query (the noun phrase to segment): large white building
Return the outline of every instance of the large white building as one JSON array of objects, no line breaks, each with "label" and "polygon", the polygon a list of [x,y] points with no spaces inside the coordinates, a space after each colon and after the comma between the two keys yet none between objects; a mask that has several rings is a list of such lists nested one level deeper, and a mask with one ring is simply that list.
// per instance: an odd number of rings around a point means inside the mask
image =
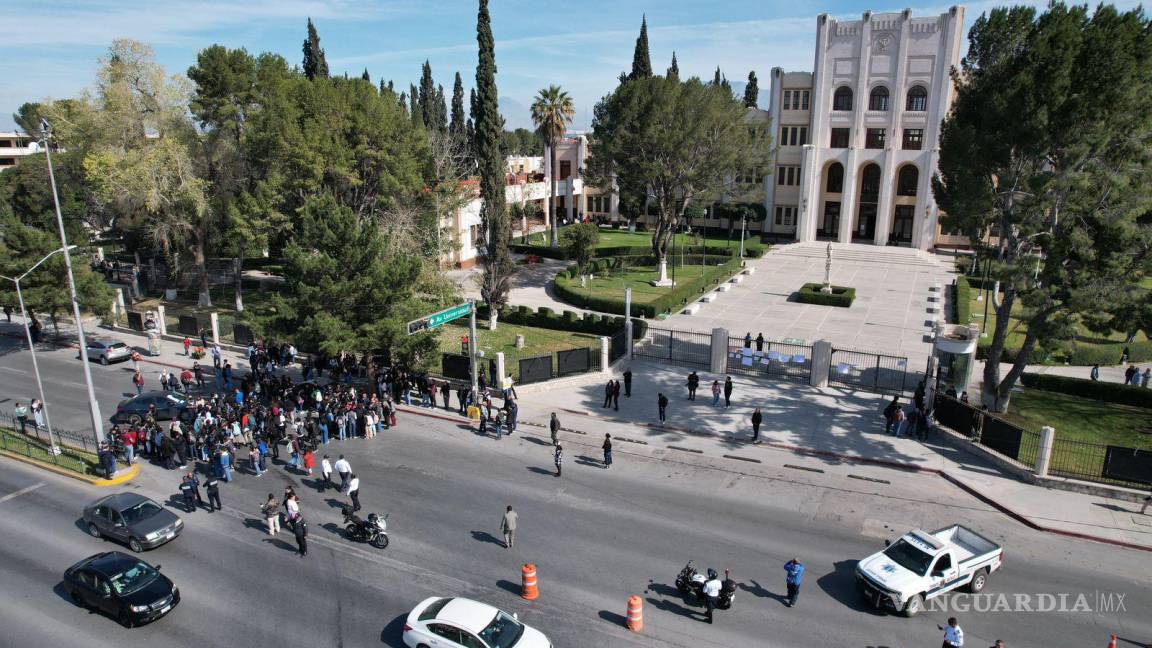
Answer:
[{"label": "large white building", "polygon": [[937,166],[939,126],[950,107],[954,93],[950,74],[960,57],[964,8],[955,5],[947,13],[931,17],[913,17],[910,10],[889,14],[864,13],[860,21],[836,21],[824,14],[818,16],[814,72],[771,71],[770,119],[774,126],[777,154],[768,193],[769,215],[765,230],[781,237],[804,241],[830,241],[909,246],[921,249],[963,242],[939,233],[937,208],[929,184]]},{"label": "large white building", "polygon": [[17,164],[17,158],[39,152],[39,145],[32,136],[19,132],[0,132],[0,172]]}]

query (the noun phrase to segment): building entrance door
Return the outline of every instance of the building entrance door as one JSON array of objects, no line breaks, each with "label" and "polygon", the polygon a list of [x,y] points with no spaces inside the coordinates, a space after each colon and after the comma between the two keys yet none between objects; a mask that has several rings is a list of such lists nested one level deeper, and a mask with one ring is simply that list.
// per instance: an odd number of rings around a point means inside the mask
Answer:
[{"label": "building entrance door", "polygon": [[895,245],[911,245],[915,211],[914,205],[897,205],[894,210],[893,225],[889,239],[889,243]]}]

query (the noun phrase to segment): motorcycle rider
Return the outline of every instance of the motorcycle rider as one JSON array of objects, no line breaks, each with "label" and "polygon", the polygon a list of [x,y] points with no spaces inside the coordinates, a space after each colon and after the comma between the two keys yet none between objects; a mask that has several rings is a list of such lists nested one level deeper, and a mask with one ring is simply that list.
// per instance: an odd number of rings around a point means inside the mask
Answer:
[{"label": "motorcycle rider", "polygon": [[708,571],[708,578],[704,583],[702,592],[704,596],[704,601],[706,609],[706,619],[709,624],[713,623],[713,614],[722,586],[716,571],[710,568]]}]

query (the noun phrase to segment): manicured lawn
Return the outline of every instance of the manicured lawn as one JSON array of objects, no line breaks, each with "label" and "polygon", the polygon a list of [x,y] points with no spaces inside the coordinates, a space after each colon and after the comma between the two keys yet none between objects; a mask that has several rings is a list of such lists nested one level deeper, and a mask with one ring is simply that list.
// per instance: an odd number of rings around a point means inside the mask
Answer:
[{"label": "manicured lawn", "polygon": [[138,301],[128,309],[140,311],[155,310],[158,305],[165,305],[167,327],[170,333],[176,334],[180,315],[196,315],[207,323],[211,312],[218,312],[221,338],[232,338],[232,327],[235,322],[245,322],[250,315],[268,305],[274,292],[245,289],[242,294],[245,308],[244,312],[238,313],[235,309],[234,290],[231,286],[225,289],[216,289],[211,292],[213,307],[197,307],[196,296],[188,291],[182,292],[178,299],[170,301],[155,297]]},{"label": "manicured lawn", "polygon": [[[640,232],[630,233],[626,230],[614,230],[601,228],[597,248],[618,247],[643,247],[651,245],[652,232]],[[740,233],[738,228],[733,233],[731,242],[726,236],[713,236],[703,239],[695,235],[676,234],[676,246],[691,246],[698,245],[705,241],[710,245],[717,246],[731,246],[734,251],[738,252],[740,241]],[[548,246],[548,234],[543,232],[535,234],[530,237],[529,243],[536,246]],[[756,237],[746,233],[745,238],[746,251],[749,247],[762,245]]]},{"label": "manicured lawn", "polygon": [[[554,352],[581,347],[591,347],[594,354],[598,354],[600,347],[599,337],[593,335],[499,323],[495,331],[488,331],[485,320],[478,320],[477,325],[479,340],[478,348],[485,352],[485,359],[494,359],[497,352],[504,352],[506,369],[515,379],[519,379],[519,358],[530,357],[554,354]],[[445,326],[439,337],[441,352],[460,354],[461,350],[461,337],[468,335],[468,327],[465,320],[461,325],[455,322]],[[517,335],[524,335],[525,345],[523,349],[516,349],[515,342]]]},{"label": "manicured lawn", "polygon": [[[604,274],[597,274],[592,281],[580,288],[580,278],[570,279],[563,277],[557,279],[583,294],[602,297],[611,297],[623,299],[624,289],[628,287],[632,288],[632,299],[634,304],[648,304],[668,294],[673,288],[653,286],[649,283],[659,277],[658,266],[634,266]],[[699,279],[704,270],[715,268],[714,263],[707,266],[697,265],[678,266],[676,270],[677,286]],[[672,277],[673,268],[668,267],[668,277]]]},{"label": "manicured lawn", "polygon": [[99,465],[96,456],[69,449],[61,455],[54,456],[50,453],[48,444],[37,439],[6,428],[0,428],[0,448],[21,455],[85,475],[97,473]]},{"label": "manicured lawn", "polygon": [[1027,389],[1012,395],[1006,416],[1010,421],[1028,429],[1037,430],[1046,424],[1056,429],[1056,438],[1152,450],[1152,410],[1083,398],[1066,394],[1032,389]]}]

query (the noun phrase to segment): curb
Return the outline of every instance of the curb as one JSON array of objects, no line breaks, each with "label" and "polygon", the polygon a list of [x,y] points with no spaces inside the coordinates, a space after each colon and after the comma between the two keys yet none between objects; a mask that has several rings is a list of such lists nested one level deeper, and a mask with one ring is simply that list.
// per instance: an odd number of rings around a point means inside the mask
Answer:
[{"label": "curb", "polygon": [[4,450],[0,450],[0,455],[15,460],[64,476],[81,481],[93,486],[103,487],[119,485],[127,482],[133,479],[139,474],[140,464],[136,463],[125,471],[119,471],[115,477],[110,480],[88,477],[33,458]]},{"label": "curb", "polygon": [[[152,359],[148,356],[142,354],[141,363],[146,363],[180,369],[186,368],[184,366]],[[58,348],[67,348],[80,349],[77,343],[53,341],[43,342],[39,344],[49,344]],[[17,338],[25,340],[24,336],[14,334],[5,332],[0,332],[0,337]]]}]

